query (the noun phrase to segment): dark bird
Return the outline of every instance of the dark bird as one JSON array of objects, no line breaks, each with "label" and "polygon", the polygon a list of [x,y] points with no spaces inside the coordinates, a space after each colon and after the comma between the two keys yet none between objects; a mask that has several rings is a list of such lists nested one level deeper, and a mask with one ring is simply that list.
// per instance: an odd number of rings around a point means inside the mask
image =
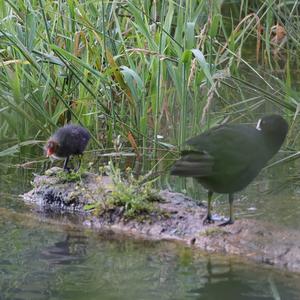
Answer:
[{"label": "dark bird", "polygon": [[[58,159],[65,158],[63,169],[68,171],[69,169],[67,166],[71,155],[77,155],[81,156],[87,145],[90,138],[89,132],[84,128],[78,125],[70,124],[58,129],[50,138],[46,144],[45,149],[47,157],[50,157]],[[81,157],[79,163],[77,170],[79,169],[81,162]]]},{"label": "dark bird", "polygon": [[193,177],[208,190],[208,204],[207,215],[202,224],[213,223],[211,212],[211,203],[213,192],[229,194],[230,216],[228,221],[222,224],[223,226],[234,223],[233,214],[233,194],[243,189],[257,176],[260,171],[266,164],[279,150],[284,141],[288,131],[288,124],[280,115],[267,115],[258,121],[256,128],[245,124],[232,124],[219,126],[190,139],[186,143],[191,146],[194,150],[184,150],[181,154],[181,158],[174,163],[171,170],[171,175],[187,177]]}]

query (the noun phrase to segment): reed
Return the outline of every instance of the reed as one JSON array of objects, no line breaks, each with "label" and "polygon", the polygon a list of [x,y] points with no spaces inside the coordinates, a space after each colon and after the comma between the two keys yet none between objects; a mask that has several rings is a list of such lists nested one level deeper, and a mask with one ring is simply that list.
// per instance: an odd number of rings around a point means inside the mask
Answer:
[{"label": "reed", "polygon": [[251,122],[260,115],[275,110],[285,115],[291,125],[291,133],[288,142],[292,158],[299,143],[299,99],[296,85],[298,77],[299,21],[297,17],[298,1],[242,1],[228,5],[226,1],[192,0],[165,0],[159,1],[145,0],[59,1],[39,0],[19,1],[0,1],[0,105],[0,141],[0,157],[15,155],[19,150],[44,140],[58,126],[70,121],[80,123],[89,129],[93,138],[92,150],[104,152],[115,145],[117,137],[121,136],[124,147],[129,147],[141,161],[143,171],[153,168],[159,171],[165,170],[176,154],[178,147],[189,137],[225,120]]}]

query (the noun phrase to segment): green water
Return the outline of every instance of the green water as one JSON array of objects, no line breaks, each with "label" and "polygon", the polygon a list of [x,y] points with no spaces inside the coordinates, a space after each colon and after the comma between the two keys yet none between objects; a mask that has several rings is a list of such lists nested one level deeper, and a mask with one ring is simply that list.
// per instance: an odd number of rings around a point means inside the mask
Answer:
[{"label": "green water", "polygon": [[225,258],[210,256],[177,246],[171,243],[155,243],[134,241],[109,234],[103,235],[75,230],[71,227],[62,228],[57,225],[48,225],[43,218],[32,221],[29,214],[25,214],[23,220],[2,218],[1,229],[0,265],[1,269],[0,286],[0,299],[299,299],[300,294],[299,277],[273,271],[252,265],[239,263]]},{"label": "green water", "polygon": [[101,234],[76,228],[65,216],[48,216],[33,211],[22,202],[16,195],[30,187],[23,182],[30,182],[25,176],[13,176],[13,183],[9,181],[1,185],[0,208],[0,299],[76,299],[131,299],[236,299],[300,299],[300,275],[283,272],[261,265],[245,263],[232,258],[205,254],[196,250],[188,249],[170,242],[157,242],[137,241],[108,232]]}]

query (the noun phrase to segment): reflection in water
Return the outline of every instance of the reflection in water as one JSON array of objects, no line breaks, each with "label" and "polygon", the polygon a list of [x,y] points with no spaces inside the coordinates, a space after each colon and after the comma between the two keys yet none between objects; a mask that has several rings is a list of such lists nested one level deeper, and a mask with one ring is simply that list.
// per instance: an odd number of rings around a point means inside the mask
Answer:
[{"label": "reflection in water", "polygon": [[86,253],[87,241],[87,237],[82,235],[73,235],[67,234],[66,238],[61,241],[55,242],[53,246],[49,246],[42,250],[39,257],[41,260],[45,260],[49,265],[57,265],[61,264],[62,265],[66,265],[76,263],[82,263],[85,257]]},{"label": "reflection in water", "polygon": [[0,259],[0,299],[125,299],[209,299],[280,299],[274,298],[269,279],[271,275],[275,287],[282,299],[299,299],[299,278],[291,276],[287,278],[281,274],[262,269],[257,266],[240,264],[229,259],[212,256],[206,256],[171,243],[155,243],[143,241],[133,241],[125,238],[72,231],[51,230],[48,226],[37,225],[38,230],[10,223],[9,229],[1,235]]},{"label": "reflection in water", "polygon": [[[274,290],[268,288],[268,282],[262,282],[255,279],[255,274],[252,274],[253,278],[245,270],[241,272],[236,272],[236,271],[231,263],[226,269],[224,266],[216,265],[208,261],[207,266],[208,274],[204,277],[206,281],[200,288],[189,291],[190,294],[194,296],[198,295],[197,299],[237,299],[241,300],[262,299],[281,299],[279,298],[274,298],[275,294]],[[272,288],[277,290],[275,284]],[[279,294],[277,291],[277,297]]]}]

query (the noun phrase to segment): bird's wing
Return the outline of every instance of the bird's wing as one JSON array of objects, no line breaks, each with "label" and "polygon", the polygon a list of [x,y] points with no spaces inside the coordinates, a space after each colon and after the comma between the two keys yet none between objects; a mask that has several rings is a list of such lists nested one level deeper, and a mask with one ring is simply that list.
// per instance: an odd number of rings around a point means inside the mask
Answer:
[{"label": "bird's wing", "polygon": [[172,167],[171,172],[170,170],[171,175],[181,176],[188,177],[204,177],[212,175],[212,169],[214,164],[213,157],[204,151],[184,150],[186,151],[181,152],[181,158],[175,162],[175,163]]},{"label": "bird's wing", "polygon": [[238,142],[246,139],[250,135],[248,134],[253,134],[255,129],[249,126],[241,124],[236,125],[235,123],[231,125],[223,125],[213,128],[209,130],[186,141],[186,143],[196,149],[202,150],[206,150],[215,151],[212,149],[219,148],[224,142],[232,143],[236,144]]},{"label": "bird's wing", "polygon": [[188,140],[186,143],[199,151],[204,151],[213,158],[214,165],[213,166],[213,173],[222,172],[225,176],[228,171],[228,174],[237,174],[253,167],[257,164],[259,165],[263,163],[261,160],[264,155],[257,155],[257,152],[263,151],[264,144],[259,132],[255,128],[245,125],[227,125],[218,127]]}]

